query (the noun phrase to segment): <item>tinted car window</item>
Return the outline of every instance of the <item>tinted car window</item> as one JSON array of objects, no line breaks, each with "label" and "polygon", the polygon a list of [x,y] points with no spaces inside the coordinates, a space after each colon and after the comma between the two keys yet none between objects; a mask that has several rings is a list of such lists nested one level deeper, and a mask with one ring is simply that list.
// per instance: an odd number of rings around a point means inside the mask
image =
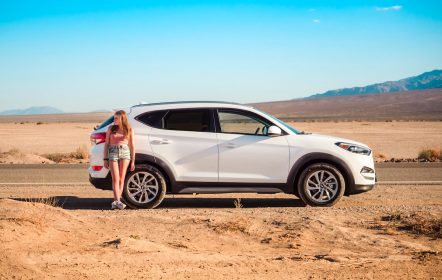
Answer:
[{"label": "tinted car window", "polygon": [[190,131],[205,132],[213,132],[212,126],[211,115],[211,110],[201,109],[195,110],[170,110],[164,118],[164,128],[170,130]]},{"label": "tinted car window", "polygon": [[100,125],[95,129],[100,129],[107,126],[112,123],[113,123],[114,119],[114,115],[113,115],[106,120]]},{"label": "tinted car window", "polygon": [[271,124],[254,115],[245,112],[233,111],[227,111],[219,110],[218,113],[219,122],[222,133],[246,134],[259,135],[267,135],[267,131]]},{"label": "tinted car window", "polygon": [[163,119],[167,111],[156,111],[152,112],[149,112],[142,114],[135,118],[139,121],[149,126],[162,129],[164,126]]}]

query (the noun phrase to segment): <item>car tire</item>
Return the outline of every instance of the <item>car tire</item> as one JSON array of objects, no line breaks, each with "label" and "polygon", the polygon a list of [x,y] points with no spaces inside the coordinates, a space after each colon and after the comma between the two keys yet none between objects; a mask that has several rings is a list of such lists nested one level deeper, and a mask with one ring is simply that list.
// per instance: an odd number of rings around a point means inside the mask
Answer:
[{"label": "car tire", "polygon": [[333,165],[326,163],[317,163],[309,166],[303,170],[299,178],[297,189],[299,196],[306,205],[320,207],[330,207],[337,203],[343,195],[345,191],[345,180],[341,172]]},{"label": "car tire", "polygon": [[156,167],[146,164],[141,165],[137,165],[134,171],[131,171],[127,174],[123,190],[123,201],[131,208],[136,209],[140,208],[147,209],[155,208],[161,203],[165,196],[167,187],[164,175]]}]

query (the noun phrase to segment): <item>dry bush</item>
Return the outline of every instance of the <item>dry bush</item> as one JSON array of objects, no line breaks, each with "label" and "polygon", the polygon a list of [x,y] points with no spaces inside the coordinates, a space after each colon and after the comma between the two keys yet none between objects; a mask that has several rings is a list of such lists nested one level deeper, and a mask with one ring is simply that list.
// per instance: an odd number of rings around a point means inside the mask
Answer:
[{"label": "dry bush", "polygon": [[234,220],[226,222],[214,224],[209,226],[211,228],[216,232],[220,233],[231,232],[237,232],[245,234],[249,234],[250,221],[242,218],[240,219]]},{"label": "dry bush", "polygon": [[[35,226],[36,229],[41,230],[45,228],[49,225],[54,213],[51,209],[47,208],[36,207],[36,205],[21,205],[21,207],[13,208],[6,209],[0,213],[0,220],[6,220],[17,224],[18,225],[26,225],[27,222]],[[17,200],[29,203],[34,204],[38,203],[47,205],[53,207],[60,207],[62,206],[55,197],[45,197],[33,198],[27,197]],[[27,228],[28,231],[31,228]]]},{"label": "dry bush", "polygon": [[88,159],[89,157],[89,152],[87,147],[85,146],[87,145],[82,145],[78,147],[75,152],[73,152],[70,154],[72,158],[79,159]]},{"label": "dry bush", "polygon": [[66,154],[60,153],[49,153],[45,154],[42,154],[41,156],[57,163],[60,163],[66,156]]},{"label": "dry bush", "polygon": [[387,158],[387,156],[385,154],[381,153],[377,152],[379,153],[375,153],[374,156],[375,159],[384,160],[388,159]]},{"label": "dry bush", "polygon": [[62,207],[63,203],[59,203],[59,201],[54,197],[41,197],[37,198],[25,198],[25,200],[26,202],[39,203],[47,205],[53,207]]},{"label": "dry bush", "polygon": [[8,155],[17,155],[21,154],[20,150],[17,148],[13,148],[11,149],[7,152],[5,153]]},{"label": "dry bush", "polygon": [[14,148],[10,149],[10,150],[6,152],[1,152],[0,150],[0,158],[6,157],[9,156],[17,156],[22,154],[19,149],[15,148]]},{"label": "dry bush", "polygon": [[380,221],[375,222],[375,226],[372,226],[371,228],[385,231],[385,233],[390,234],[393,228],[396,230],[410,232],[417,235],[422,235],[432,237],[437,239],[442,238],[442,217],[433,217],[426,213],[418,213],[406,214],[396,213],[392,213],[381,217]]},{"label": "dry bush", "polygon": [[401,220],[401,226],[398,228],[402,230],[410,231],[415,234],[419,235],[423,235],[430,236],[436,238],[442,238],[442,217],[428,217],[428,215],[422,214],[414,214],[407,216]]},{"label": "dry bush", "polygon": [[418,159],[422,159],[433,162],[441,158],[441,151],[433,148],[426,148],[419,151],[418,158]]},{"label": "dry bush", "polygon": [[241,200],[240,198],[236,198],[234,202],[234,204],[235,208],[240,209],[243,207],[242,202],[241,204]]},{"label": "dry bush", "polygon": [[84,160],[88,160],[89,158],[89,153],[87,148],[86,145],[80,145],[76,150],[76,151],[69,153],[50,153],[42,154],[41,156],[53,161],[57,163],[66,162],[70,162],[71,159]]}]

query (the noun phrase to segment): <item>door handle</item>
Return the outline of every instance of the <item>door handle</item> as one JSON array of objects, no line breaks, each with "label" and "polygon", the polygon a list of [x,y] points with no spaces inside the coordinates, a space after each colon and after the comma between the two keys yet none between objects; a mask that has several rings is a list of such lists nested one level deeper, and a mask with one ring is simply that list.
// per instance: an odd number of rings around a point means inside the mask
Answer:
[{"label": "door handle", "polygon": [[227,148],[235,148],[236,146],[236,144],[232,143],[228,143],[224,146]]},{"label": "door handle", "polygon": [[155,140],[151,141],[151,144],[159,145],[170,144],[171,142],[170,140],[166,139],[162,139],[160,140]]}]

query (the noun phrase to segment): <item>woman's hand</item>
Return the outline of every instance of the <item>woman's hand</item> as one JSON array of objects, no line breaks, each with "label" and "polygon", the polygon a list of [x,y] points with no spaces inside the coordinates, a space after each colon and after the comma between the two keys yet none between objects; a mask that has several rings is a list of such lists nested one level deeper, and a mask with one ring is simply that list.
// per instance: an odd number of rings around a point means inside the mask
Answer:
[{"label": "woman's hand", "polygon": [[135,165],[133,161],[131,161],[130,166],[130,171],[134,171],[135,169]]},{"label": "woman's hand", "polygon": [[104,167],[107,169],[109,169],[109,161],[108,160],[104,160]]}]

